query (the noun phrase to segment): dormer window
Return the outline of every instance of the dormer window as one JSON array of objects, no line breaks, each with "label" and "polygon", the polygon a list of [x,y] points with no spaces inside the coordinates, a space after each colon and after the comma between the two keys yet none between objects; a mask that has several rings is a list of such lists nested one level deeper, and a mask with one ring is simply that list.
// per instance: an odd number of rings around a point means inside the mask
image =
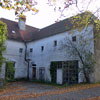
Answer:
[{"label": "dormer window", "polygon": [[12,33],[16,33],[13,29],[12,32]]}]

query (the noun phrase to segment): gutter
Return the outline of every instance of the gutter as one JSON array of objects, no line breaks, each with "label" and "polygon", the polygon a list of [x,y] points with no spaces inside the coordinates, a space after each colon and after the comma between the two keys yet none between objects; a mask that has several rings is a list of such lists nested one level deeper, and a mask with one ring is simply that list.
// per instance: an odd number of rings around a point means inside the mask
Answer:
[{"label": "gutter", "polygon": [[28,64],[27,68],[28,66],[27,73],[27,78],[29,81],[29,65],[30,59],[27,59],[27,46],[26,42],[24,42],[25,46],[25,54],[24,59],[27,63]]}]

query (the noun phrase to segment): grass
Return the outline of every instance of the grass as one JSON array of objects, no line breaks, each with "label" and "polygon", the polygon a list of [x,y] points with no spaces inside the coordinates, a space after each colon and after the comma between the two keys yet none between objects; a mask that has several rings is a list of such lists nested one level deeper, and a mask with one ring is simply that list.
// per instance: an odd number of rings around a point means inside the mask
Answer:
[{"label": "grass", "polygon": [[[56,85],[58,84],[43,81],[37,80],[30,81],[20,80],[22,81],[18,81],[16,82],[22,82],[18,84],[20,85],[18,86],[20,86],[21,83],[30,82],[30,83],[35,84],[33,83],[47,85],[53,86],[57,87],[55,88],[59,90],[48,91],[50,92],[46,91],[48,92],[36,93],[30,93],[22,94],[19,92],[18,91],[24,91],[23,90],[22,84],[21,87],[19,88],[14,86],[13,88],[12,83],[13,82],[9,82],[1,89],[0,90],[1,94],[3,95],[4,94],[13,93],[16,95],[10,95],[2,97],[2,99],[0,99],[1,100],[12,100],[12,98],[14,98],[13,100],[15,100],[15,98],[17,99],[32,98],[43,96],[53,95],[57,95],[70,92],[76,92],[82,90],[93,88],[98,87],[100,87],[100,84],[97,83],[93,84],[88,84],[84,83],[78,84],[74,84],[69,86],[68,84],[60,85]],[[21,94],[19,96],[16,94]],[[20,90],[20,89],[22,86],[22,89]],[[92,99],[95,100],[97,99]],[[10,88],[9,86],[10,84]],[[91,100],[90,98],[89,100]]]},{"label": "grass", "polygon": [[33,80],[30,82],[37,83],[46,85],[57,86],[62,86],[55,83],[48,82],[41,80]]},{"label": "grass", "polygon": [[85,83],[73,84],[68,85],[67,83],[65,84],[58,84],[50,82],[48,82],[37,80],[32,80],[31,82],[39,84],[47,85],[51,86],[55,86],[55,87],[59,88],[72,87],[78,86],[89,85],[89,83]]},{"label": "grass", "polygon": [[[75,87],[80,86],[89,85],[89,83],[84,83],[74,84],[68,85],[67,83],[65,84],[60,84],[62,85],[50,82],[48,82],[40,80],[30,80],[32,81],[22,78],[22,79],[18,79],[7,81],[6,79],[4,82],[4,87],[7,83],[20,82],[30,82],[40,84],[52,86],[54,86],[58,88],[72,87]],[[100,84],[100,82],[95,82],[97,83],[90,83],[93,84]],[[2,86],[1,89],[3,88]]]}]

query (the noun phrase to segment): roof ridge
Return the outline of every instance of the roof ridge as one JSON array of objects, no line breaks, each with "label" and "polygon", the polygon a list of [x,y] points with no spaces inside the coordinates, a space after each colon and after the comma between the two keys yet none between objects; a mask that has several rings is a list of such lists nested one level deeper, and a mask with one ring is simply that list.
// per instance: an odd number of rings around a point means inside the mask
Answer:
[{"label": "roof ridge", "polygon": [[[6,18],[0,18],[0,20],[5,20],[10,21],[16,23],[18,23],[18,21],[11,20]],[[26,24],[26,26],[31,27],[29,28],[33,28],[40,29],[35,27],[34,27]]]}]

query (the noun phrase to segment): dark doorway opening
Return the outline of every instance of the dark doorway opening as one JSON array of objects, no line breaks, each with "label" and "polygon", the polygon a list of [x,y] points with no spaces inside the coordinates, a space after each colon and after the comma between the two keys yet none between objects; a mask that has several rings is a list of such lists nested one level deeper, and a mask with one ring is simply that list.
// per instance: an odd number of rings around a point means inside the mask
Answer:
[{"label": "dark doorway opening", "polygon": [[6,62],[5,77],[5,78],[7,81],[11,81],[14,80],[15,72],[15,62]]},{"label": "dark doorway opening", "polygon": [[[57,61],[51,62],[51,66],[50,66],[52,69],[51,68],[53,75],[50,75],[54,77],[51,77],[52,81],[52,82],[56,82],[57,78],[57,69],[61,68],[63,71],[63,75],[62,80],[63,78],[63,84],[69,84],[67,85],[73,84],[77,84],[78,82],[78,61],[76,60],[72,60],[74,61]],[[55,70],[52,70],[53,69]]]},{"label": "dark doorway opening", "polygon": [[36,67],[32,67],[32,79],[35,80],[36,78]]},{"label": "dark doorway opening", "polygon": [[64,63],[63,68],[64,69],[63,72],[63,83],[73,84],[77,84],[78,82],[78,61],[68,61]]},{"label": "dark doorway opening", "polygon": [[39,70],[39,80],[45,80],[45,68],[44,67],[40,67]]}]

